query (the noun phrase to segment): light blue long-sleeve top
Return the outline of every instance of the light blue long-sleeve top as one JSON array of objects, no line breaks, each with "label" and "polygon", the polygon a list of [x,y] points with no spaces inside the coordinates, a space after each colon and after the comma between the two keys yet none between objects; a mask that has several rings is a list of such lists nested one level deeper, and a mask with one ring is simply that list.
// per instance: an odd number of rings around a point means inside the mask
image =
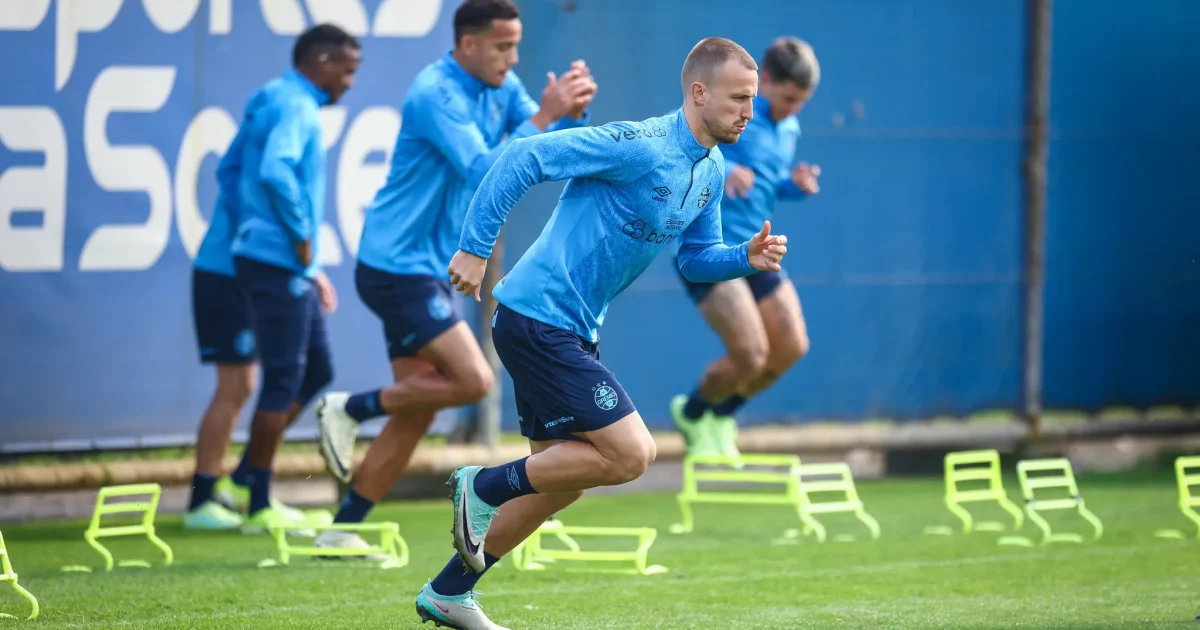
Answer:
[{"label": "light blue long-sleeve top", "polygon": [[[541,134],[541,130],[528,120],[539,111],[539,105],[529,96],[519,78],[510,70],[500,88],[491,88],[462,68],[449,52],[444,57],[423,69],[410,87],[402,109],[403,123],[393,152],[387,181],[366,211],[358,258],[361,263],[390,273],[445,278],[449,262],[456,250],[468,205],[484,175],[512,140]],[[563,117],[546,131],[587,125],[587,112],[579,121]]]},{"label": "light blue long-sleeve top", "polygon": [[[281,77],[271,80],[252,96],[247,105],[239,134],[240,175],[238,179],[238,226],[232,249],[233,254],[313,276],[320,270],[319,228],[324,218],[326,182],[326,152],[323,145],[320,108],[329,102],[330,96],[297,71],[291,70]],[[294,247],[303,241],[312,241],[313,261],[305,267]]]},{"label": "light blue long-sleeve top", "polygon": [[751,168],[755,176],[754,184],[745,198],[726,197],[723,203],[723,238],[725,243],[739,243],[747,240],[762,229],[763,222],[772,218],[778,198],[800,199],[807,195],[792,182],[791,173],[797,143],[802,132],[797,118],[792,116],[776,122],[771,119],[769,102],[763,96],[756,96],[754,103],[755,116],[748,123],[738,142],[720,146],[726,158],[726,175],[739,165]]},{"label": "light blue long-sleeve top", "polygon": [[244,134],[239,130],[220,162],[217,169],[218,192],[212,218],[193,262],[195,268],[211,273],[228,276],[237,276],[233,260],[232,245],[236,235],[238,212],[238,190],[241,173],[241,157]]},{"label": "light blue long-sleeve top", "polygon": [[538,238],[494,290],[495,299],[518,313],[597,342],[610,301],[642,274],[658,253],[679,240],[679,270],[695,283],[723,281],[755,273],[748,259],[748,243],[728,247],[722,243],[721,202],[725,169],[720,149],[703,147],[691,132],[682,109],[670,115],[634,122],[617,122],[598,127],[569,130],[513,141],[483,180],[469,208],[459,246],[463,251],[482,257],[489,257],[505,218],[521,196],[537,183],[569,179],[550,219]]}]

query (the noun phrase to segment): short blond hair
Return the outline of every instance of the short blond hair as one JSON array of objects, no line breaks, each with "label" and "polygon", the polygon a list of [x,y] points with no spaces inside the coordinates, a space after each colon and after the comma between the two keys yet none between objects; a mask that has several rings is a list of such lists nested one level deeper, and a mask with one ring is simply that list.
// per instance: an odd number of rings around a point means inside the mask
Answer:
[{"label": "short blond hair", "polygon": [[758,66],[754,59],[743,47],[728,39],[717,37],[711,37],[702,40],[694,46],[684,63],[681,73],[681,86],[686,93],[693,82],[706,83],[711,80],[716,71],[731,60],[739,62],[747,69],[757,72]]}]

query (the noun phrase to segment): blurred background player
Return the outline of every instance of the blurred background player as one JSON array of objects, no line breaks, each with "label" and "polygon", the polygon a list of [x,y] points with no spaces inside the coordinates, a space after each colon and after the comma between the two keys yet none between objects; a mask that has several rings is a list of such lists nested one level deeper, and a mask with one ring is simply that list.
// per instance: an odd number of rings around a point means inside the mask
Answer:
[{"label": "blurred background player", "polygon": [[[395,145],[388,179],[366,212],[356,268],[356,286],[362,301],[381,319],[395,385],[359,394],[329,393],[318,404],[322,451],[331,474],[345,483],[351,479],[353,448],[361,421],[390,414],[387,424],[374,440],[334,521],[361,522],[407,467],[415,447],[434,420],[438,410],[475,403],[491,388],[494,376],[471,329],[457,311],[445,273],[456,248],[469,202],[485,174],[510,141],[548,131],[585,125],[596,86],[585,64],[578,60],[561,78],[550,73],[539,104],[532,100],[514,72],[523,31],[517,7],[507,0],[467,0],[454,12],[454,49],[419,73],[406,95],[402,116],[405,122]],[[354,532],[325,531],[316,542],[317,546],[362,547],[367,543]]]},{"label": "blurred background player", "polygon": [[[254,329],[253,308],[249,295],[239,283],[231,249],[239,218],[239,181],[243,175],[242,156],[253,113],[261,102],[251,99],[238,132],[219,164],[217,174],[219,189],[212,219],[193,264],[192,301],[195,330],[202,363],[216,364],[217,388],[201,422],[197,438],[196,469],[191,500],[184,521],[185,527],[192,529],[232,529],[241,526],[244,519],[236,510],[247,510],[249,502],[251,448],[247,448],[237,468],[228,477],[222,477],[223,463],[240,412],[256,387],[258,351]],[[273,498],[270,503],[276,510],[297,519],[304,515]],[[302,407],[297,404],[289,411],[288,426],[294,421]],[[315,42],[322,31],[315,29],[302,41]],[[312,69],[302,70],[298,72],[318,73]]]},{"label": "blurred background player", "polygon": [[757,65],[746,51],[730,40],[710,37],[695,45],[682,68],[683,107],[670,115],[522,139],[512,143],[484,179],[469,208],[459,250],[450,263],[451,280],[459,290],[478,299],[487,261],[508,213],[531,187],[541,182],[569,180],[546,228],[493,291],[499,304],[492,325],[496,350],[513,380],[522,434],[530,441],[531,456],[498,467],[463,466],[451,476],[457,554],[417,595],[416,608],[423,620],[471,630],[497,627],[480,610],[471,590],[485,571],[534,531],[547,516],[573,503],[588,488],[623,484],[639,477],[654,460],[657,447],[635,406],[614,375],[599,361],[598,338],[610,301],[638,277],[668,244],[681,240],[679,266],[691,280],[720,281],[778,269],[787,239],[769,234],[769,224],[745,243],[723,245],[719,205],[726,170],[717,142],[736,142],[751,115],[757,87]]},{"label": "blurred background player", "polygon": [[[726,355],[711,363],[692,394],[676,396],[669,407],[675,423],[684,436],[689,454],[738,457],[737,427],[732,415],[750,398],[768,387],[808,352],[809,340],[797,292],[785,272],[753,275],[721,283],[692,282],[680,275],[688,294],[725,345]],[[778,199],[799,199],[818,192],[819,168],[803,163],[792,167],[800,126],[796,116],[819,84],[820,71],[816,56],[807,42],[787,36],[773,41],[763,57],[758,97],[754,98],[754,115],[738,143],[721,147],[726,159],[725,198],[721,207],[724,242],[730,245],[747,241],[773,213]]]},{"label": "blurred background player", "polygon": [[325,24],[313,27],[298,38],[293,51],[293,69],[266,84],[249,99],[239,137],[240,163],[238,229],[232,248],[237,275],[253,305],[255,333],[262,362],[261,388],[248,446],[249,507],[243,531],[253,532],[295,523],[298,515],[272,504],[270,494],[271,468],[275,451],[287,426],[317,393],[332,380],[333,372],[324,316],[336,309],[336,294],[320,266],[318,231],[324,218],[326,159],[319,113],[322,107],[335,103],[350,88],[361,59],[360,45],[355,38],[336,26]]}]

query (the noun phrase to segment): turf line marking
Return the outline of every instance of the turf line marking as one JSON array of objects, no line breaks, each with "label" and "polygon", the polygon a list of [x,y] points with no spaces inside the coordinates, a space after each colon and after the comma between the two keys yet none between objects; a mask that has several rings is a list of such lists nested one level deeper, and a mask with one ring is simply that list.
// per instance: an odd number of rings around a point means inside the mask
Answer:
[{"label": "turf line marking", "polygon": [[[1056,551],[1053,555],[1047,551],[1019,554],[983,556],[931,561],[914,560],[873,565],[823,569],[766,572],[752,575],[727,575],[672,579],[668,582],[661,582],[661,586],[674,588],[682,585],[705,584],[778,578],[791,576],[818,577],[883,573],[900,570],[1030,561],[1052,556],[1056,558],[1096,555],[1114,555],[1164,549],[1163,545],[1140,545],[1117,548],[1093,547],[1085,549]],[[91,628],[124,627],[152,624],[253,617],[286,613],[313,613],[339,609],[351,605],[364,606],[411,605],[416,597],[415,592],[399,597],[392,597],[368,601],[272,607],[257,607],[253,610],[161,616],[148,619],[63,624],[63,628]],[[529,588],[513,589],[482,589],[485,595],[482,602],[485,606],[487,599],[518,596],[525,597],[576,593],[612,589],[612,583],[601,582],[557,587],[551,585],[541,586],[535,591]],[[643,589],[658,586],[652,578],[641,583]]]}]

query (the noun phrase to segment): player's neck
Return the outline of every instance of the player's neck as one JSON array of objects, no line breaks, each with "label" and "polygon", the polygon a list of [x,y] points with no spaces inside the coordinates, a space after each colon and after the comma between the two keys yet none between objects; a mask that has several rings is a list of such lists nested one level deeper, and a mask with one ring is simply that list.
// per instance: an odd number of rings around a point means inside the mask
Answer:
[{"label": "player's neck", "polygon": [[466,73],[477,79],[479,78],[470,70],[469,62],[460,49],[456,48],[451,51],[451,56]]},{"label": "player's neck", "polygon": [[694,138],[702,145],[710,149],[714,147],[718,144],[717,139],[710,134],[703,122],[700,112],[687,104],[683,106],[685,119]]}]

